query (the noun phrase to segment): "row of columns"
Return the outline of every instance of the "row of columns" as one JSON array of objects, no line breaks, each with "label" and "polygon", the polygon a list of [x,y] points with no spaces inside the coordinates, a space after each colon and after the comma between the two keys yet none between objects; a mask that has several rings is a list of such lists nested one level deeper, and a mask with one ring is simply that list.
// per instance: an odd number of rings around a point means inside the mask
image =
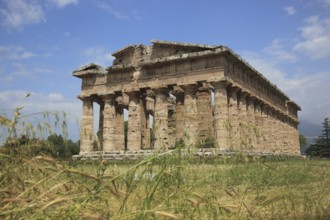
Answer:
[{"label": "row of columns", "polygon": [[[173,148],[176,142],[183,140],[187,147],[202,144],[209,146],[203,142],[210,142],[221,149],[248,150],[253,151],[283,153],[294,154],[299,149],[297,123],[256,98],[236,87],[231,86],[225,81],[209,84],[203,83],[180,86],[180,89],[170,91],[176,98],[174,103],[169,103],[169,88],[163,88],[153,89],[154,95],[154,102],[153,109],[148,108],[147,98],[138,91],[128,92],[128,125],[127,150],[138,150],[146,148],[163,149]],[[124,106],[117,103],[114,95],[106,95],[101,97],[99,131],[103,151],[121,150],[125,149],[124,132],[124,120],[123,112]],[[83,114],[81,138],[81,153],[93,151],[93,99],[84,98],[83,103]],[[150,143],[150,119],[149,114],[153,114],[153,138]],[[211,89],[214,95],[213,106],[212,102]]]}]

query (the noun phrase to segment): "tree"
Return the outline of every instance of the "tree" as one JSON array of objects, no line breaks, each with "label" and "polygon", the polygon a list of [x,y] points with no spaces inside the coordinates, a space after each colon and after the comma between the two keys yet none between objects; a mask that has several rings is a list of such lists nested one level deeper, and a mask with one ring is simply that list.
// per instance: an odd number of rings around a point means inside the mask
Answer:
[{"label": "tree", "polygon": [[327,118],[325,118],[322,124],[323,126],[322,134],[316,139],[316,143],[312,145],[306,150],[306,154],[310,156],[325,157],[330,157],[330,130],[329,119]]},{"label": "tree", "polygon": [[52,156],[63,158],[68,158],[75,154],[79,153],[79,147],[78,143],[75,143],[71,140],[65,140],[62,136],[62,135],[53,134],[49,136],[48,135],[47,141],[50,143],[51,147],[55,153],[56,154]]},{"label": "tree", "polygon": [[299,139],[300,147],[302,148],[307,146],[307,141],[306,137],[302,134],[299,134]]},{"label": "tree", "polygon": [[325,118],[323,123],[321,124],[323,124],[323,128],[321,136],[318,138],[317,143],[318,145],[328,148],[330,148],[330,134],[329,119],[327,118]]},{"label": "tree", "polygon": [[308,145],[307,139],[303,134],[299,134],[299,141],[301,153],[304,154],[306,150],[306,148]]}]

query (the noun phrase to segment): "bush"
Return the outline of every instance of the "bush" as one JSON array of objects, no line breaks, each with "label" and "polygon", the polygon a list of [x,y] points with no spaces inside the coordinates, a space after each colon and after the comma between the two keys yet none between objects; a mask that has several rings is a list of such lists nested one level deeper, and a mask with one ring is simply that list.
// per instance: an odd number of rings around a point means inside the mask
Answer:
[{"label": "bush", "polygon": [[311,147],[307,148],[306,153],[307,156],[314,157],[326,158],[330,158],[330,148],[325,148],[321,146],[313,145]]}]

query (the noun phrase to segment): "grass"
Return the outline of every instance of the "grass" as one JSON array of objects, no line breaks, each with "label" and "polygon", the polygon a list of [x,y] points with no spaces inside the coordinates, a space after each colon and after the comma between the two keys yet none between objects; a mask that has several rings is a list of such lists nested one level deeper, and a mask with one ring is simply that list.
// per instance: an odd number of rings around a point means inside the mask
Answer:
[{"label": "grass", "polygon": [[[120,162],[99,160],[95,161],[60,161],[47,156],[22,156],[31,154],[21,152],[35,150],[31,143],[24,147],[18,143],[13,146],[21,150],[16,154],[8,155],[3,153],[0,146],[0,219],[309,219],[330,219],[330,160],[306,160],[294,158],[269,158],[248,157],[243,154],[230,157],[204,158],[182,158],[179,149],[176,154],[170,155],[166,153],[153,156],[141,161]],[[51,126],[47,124],[38,126],[34,129],[33,123],[28,123],[20,113],[21,108],[16,108],[13,119],[4,116],[0,116],[0,126],[4,126],[8,132],[6,142],[14,140],[21,134],[25,134],[30,138],[42,136],[44,132],[52,133]],[[55,127],[61,121],[58,114],[54,114]],[[65,134],[65,123],[60,123]],[[48,114],[43,115],[47,118]]]},{"label": "grass", "polygon": [[117,163],[110,161],[71,161],[61,162],[45,156],[38,156],[34,158],[15,157],[0,154],[0,218],[9,219],[147,219],[330,219],[330,160],[275,159],[265,161],[255,158],[249,158],[242,156],[234,158],[221,157],[212,159],[183,159],[176,155],[156,155],[145,160],[128,163]]}]

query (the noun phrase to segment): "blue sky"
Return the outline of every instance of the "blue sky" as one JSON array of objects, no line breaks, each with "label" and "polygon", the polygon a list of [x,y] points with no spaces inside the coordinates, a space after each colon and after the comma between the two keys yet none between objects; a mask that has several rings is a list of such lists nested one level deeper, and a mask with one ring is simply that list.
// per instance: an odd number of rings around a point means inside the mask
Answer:
[{"label": "blue sky", "polygon": [[[330,0],[205,0],[201,1],[181,0],[57,0],[0,0],[0,110],[6,114],[19,105],[24,106],[24,113],[52,110],[65,111],[74,118],[81,117],[81,102],[75,98],[80,92],[81,80],[71,76],[72,71],[85,64],[92,62],[108,67],[113,62],[112,52],[129,44],[148,44],[152,39],[228,46],[243,57],[249,63],[262,73],[301,106],[300,120],[320,124],[325,117],[330,117]],[[70,125],[71,136],[76,140],[79,130]],[[31,93],[30,98],[25,98],[26,93]]]}]

